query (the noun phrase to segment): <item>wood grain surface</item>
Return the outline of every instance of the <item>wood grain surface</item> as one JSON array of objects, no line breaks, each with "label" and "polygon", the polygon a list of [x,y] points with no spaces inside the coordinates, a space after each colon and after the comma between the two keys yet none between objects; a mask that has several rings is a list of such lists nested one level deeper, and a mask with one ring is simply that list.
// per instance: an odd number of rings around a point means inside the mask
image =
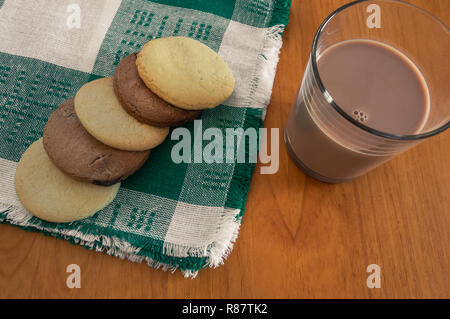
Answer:
[{"label": "wood grain surface", "polygon": [[[289,298],[450,298],[450,133],[446,132],[429,140],[355,181],[338,185],[324,184],[305,176],[290,159],[280,133],[280,171],[274,175],[260,175],[257,167],[252,183],[242,228],[234,249],[222,267],[201,271],[196,280],[186,279],[179,273],[175,275],[72,245],[62,240],[24,231],[9,225],[0,225],[0,298]],[[284,128],[291,105],[300,83],[315,32],[322,21],[330,12],[344,4],[347,0],[293,0],[290,23],[284,36],[284,44],[265,126]],[[450,0],[416,0],[409,1],[433,13],[448,25],[450,24]],[[66,267],[70,264],[80,264],[82,275],[82,288],[69,290],[66,285]],[[369,289],[366,285],[368,264],[381,265],[381,289]]]}]

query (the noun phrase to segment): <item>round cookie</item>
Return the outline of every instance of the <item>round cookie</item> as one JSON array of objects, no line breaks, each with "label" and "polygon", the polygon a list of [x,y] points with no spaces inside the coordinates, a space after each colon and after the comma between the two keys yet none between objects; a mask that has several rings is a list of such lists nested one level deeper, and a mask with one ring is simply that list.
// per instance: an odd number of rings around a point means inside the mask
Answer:
[{"label": "round cookie", "polygon": [[114,87],[116,95],[126,111],[135,118],[144,123],[151,125],[163,127],[168,127],[177,126],[194,120],[202,111],[191,111],[182,109],[174,106],[168,103],[152,92],[143,82],[138,73],[136,64],[137,54],[131,54],[120,62],[116,70],[114,78]]},{"label": "round cookie", "polygon": [[52,163],[44,149],[42,139],[39,139],[30,146],[22,156],[18,165],[15,175],[15,188],[19,199],[27,210],[34,215],[44,220],[51,222],[69,222],[85,218],[91,216],[112,202],[119,190],[120,184],[107,187],[84,183],[73,179],[61,171]]},{"label": "round cookie", "polygon": [[163,99],[176,106],[188,110],[196,110],[213,108],[225,101],[233,93],[235,82],[233,75],[226,63],[216,52],[200,42],[186,37],[168,37],[150,41],[144,46],[139,54],[136,62],[139,74],[146,86]]},{"label": "round cookie", "polygon": [[169,133],[169,128],[154,127],[140,122],[125,111],[121,105],[114,92],[113,85],[113,78],[109,77],[90,82],[84,85],[77,93],[75,97],[75,111],[78,118],[86,130],[95,138],[106,145],[119,149],[129,151],[142,151],[154,148],[162,143]]},{"label": "round cookie", "polygon": [[145,163],[151,151],[132,152],[119,150],[108,146],[100,142],[91,136],[84,128],[76,116],[74,108],[74,100],[71,99],[61,104],[57,110],[51,115],[44,129],[43,140],[44,147],[49,157],[56,166],[65,173],[78,180],[104,186],[110,186],[125,179],[136,171]]}]

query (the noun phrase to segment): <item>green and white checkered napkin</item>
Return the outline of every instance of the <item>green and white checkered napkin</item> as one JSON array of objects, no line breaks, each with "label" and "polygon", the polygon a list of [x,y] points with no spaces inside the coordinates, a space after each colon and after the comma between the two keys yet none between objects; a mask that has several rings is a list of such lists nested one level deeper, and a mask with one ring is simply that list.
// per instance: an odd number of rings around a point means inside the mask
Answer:
[{"label": "green and white checkered napkin", "polygon": [[[124,182],[114,202],[91,218],[67,224],[48,223],[30,215],[18,201],[14,188],[14,176],[17,163],[27,147],[41,136],[47,120],[60,103],[76,94],[77,90],[88,81],[113,74],[120,60],[132,52],[137,52],[149,40],[161,37],[176,35],[188,36],[201,41],[219,53],[231,68],[236,80],[236,89],[232,97],[214,110],[205,111],[202,116],[203,131],[209,127],[226,128],[258,128],[262,126],[265,110],[269,102],[279,53],[282,43],[281,35],[288,20],[290,0],[77,0],[0,0],[0,221],[68,240],[72,243],[138,262],[146,261],[150,266],[171,270],[180,269],[187,276],[194,277],[201,268],[219,266],[230,251],[238,233],[253,170],[255,164],[175,164],[171,159],[171,149],[177,142],[168,138],[165,143],[153,151],[149,160],[142,169]],[[81,23],[78,29],[72,18],[80,8]],[[193,123],[185,125],[194,135]]]}]

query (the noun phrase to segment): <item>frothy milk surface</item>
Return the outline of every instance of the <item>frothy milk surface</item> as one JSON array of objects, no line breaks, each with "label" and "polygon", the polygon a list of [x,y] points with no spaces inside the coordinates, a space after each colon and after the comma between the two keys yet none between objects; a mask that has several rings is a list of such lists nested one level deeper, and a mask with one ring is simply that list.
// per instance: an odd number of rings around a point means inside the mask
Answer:
[{"label": "frothy milk surface", "polygon": [[341,42],[326,49],[320,56],[318,60],[318,68],[320,77],[326,89],[334,100],[346,113],[367,126],[386,133],[401,135],[409,135],[419,133],[426,121],[429,111],[429,95],[427,85],[418,67],[406,56],[392,47],[382,43],[370,40],[350,40]]}]

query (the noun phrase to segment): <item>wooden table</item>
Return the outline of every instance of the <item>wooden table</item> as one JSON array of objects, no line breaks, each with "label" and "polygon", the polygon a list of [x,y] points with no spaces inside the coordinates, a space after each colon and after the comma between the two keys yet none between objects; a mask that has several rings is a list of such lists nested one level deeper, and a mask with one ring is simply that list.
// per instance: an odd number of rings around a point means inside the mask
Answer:
[{"label": "wooden table", "polygon": [[[185,279],[179,272],[175,275],[74,246],[64,241],[24,231],[9,225],[0,225],[0,297],[65,298],[123,298],[388,298],[450,298],[450,133],[446,132],[424,143],[356,181],[339,185],[323,184],[305,176],[288,156],[284,142],[280,141],[280,171],[274,175],[254,174],[243,225],[235,247],[224,266],[214,270],[203,270],[195,280]],[[306,63],[314,34],[321,22],[331,11],[348,1],[344,0],[293,0],[290,23],[286,32],[271,103],[265,125],[269,127],[284,127]],[[450,25],[450,0],[416,0],[410,2],[425,8]],[[66,285],[66,266],[73,263],[81,265],[82,289],[68,289]],[[378,264],[381,268],[381,289],[369,289],[366,285],[368,264]]]}]

